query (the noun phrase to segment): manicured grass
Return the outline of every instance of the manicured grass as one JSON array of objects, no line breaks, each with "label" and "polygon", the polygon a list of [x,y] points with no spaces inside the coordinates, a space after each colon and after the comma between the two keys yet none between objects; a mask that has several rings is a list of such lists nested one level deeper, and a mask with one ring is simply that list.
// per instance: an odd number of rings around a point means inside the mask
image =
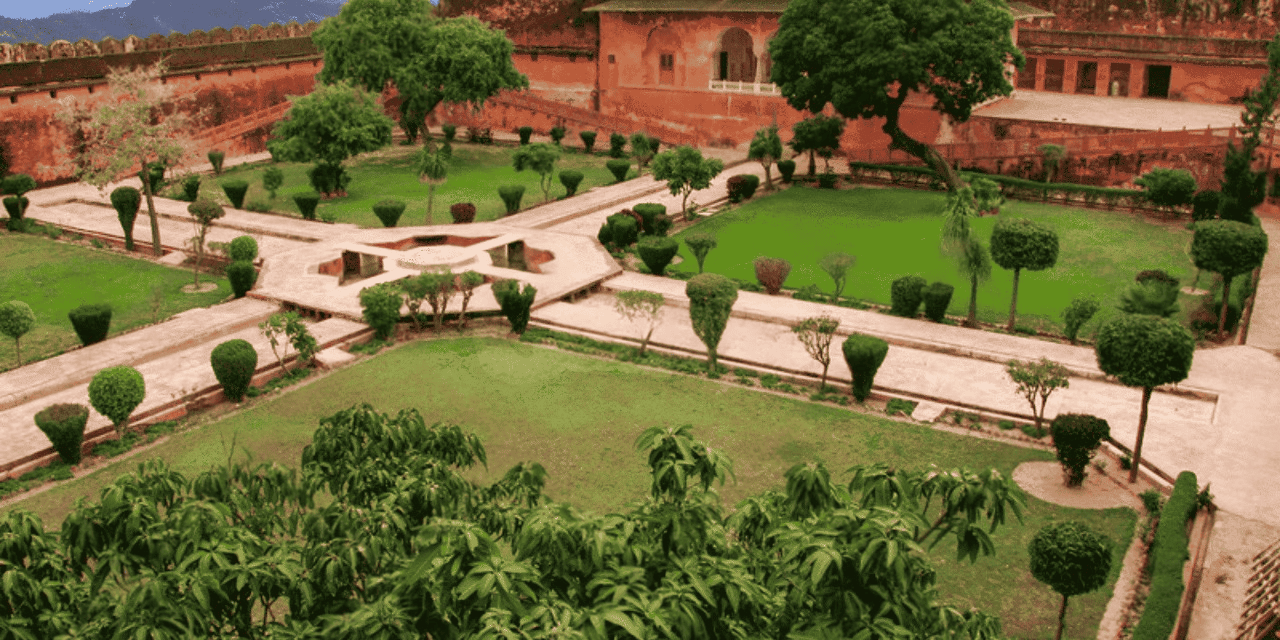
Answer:
[{"label": "manicured grass", "polygon": [[[679,233],[677,239],[702,230],[717,235],[718,246],[707,255],[705,270],[755,283],[753,260],[759,255],[788,259],[793,267],[785,286],[796,289],[812,283],[829,295],[834,289],[832,279],[816,265],[827,252],[843,251],[857,257],[857,264],[850,270],[844,295],[889,305],[891,282],[911,273],[956,286],[948,312],[957,316],[967,315],[970,284],[939,251],[943,194],[910,190],[866,188],[826,190],[798,186],[772,195],[753,199],[736,209],[713,217]],[[1094,294],[1104,307],[1080,335],[1087,336],[1098,323],[1113,313],[1120,295],[1140,270],[1162,269],[1189,285],[1196,272],[1187,250],[1193,233],[1180,226],[1150,223],[1134,215],[1009,200],[998,216],[1034,219],[1052,226],[1060,237],[1060,254],[1054,269],[1021,273],[1018,294],[1018,325],[1061,328],[1061,312],[1076,295]],[[978,287],[978,316],[983,322],[1007,321],[1012,289],[1012,273],[994,265],[991,279]],[[987,245],[998,217],[990,216],[973,220],[972,229]],[[697,262],[681,242],[682,263],[670,268],[697,273]],[[1182,295],[1183,317],[1189,307],[1200,299]],[[1207,287],[1210,275],[1204,275],[1200,286]]]},{"label": "manicured grass", "polygon": [[[337,222],[352,223],[365,227],[383,227],[371,208],[375,203],[388,198],[405,201],[408,205],[397,226],[421,225],[425,223],[428,187],[420,182],[413,168],[413,159],[420,149],[419,145],[395,145],[350,159],[344,165],[351,178],[347,196],[320,202],[316,216],[326,213],[335,214]],[[433,203],[433,223],[438,224],[452,223],[449,208],[453,203],[470,202],[477,207],[476,221],[494,220],[505,216],[505,208],[496,190],[503,185],[524,185],[526,189],[521,204],[522,210],[544,201],[538,175],[530,170],[516,172],[512,165],[513,146],[481,145],[454,141],[453,160],[446,183],[436,187]],[[232,179],[244,179],[250,184],[244,204],[259,200],[267,202],[270,196],[262,186],[262,173],[266,167],[277,166],[284,171],[284,182],[271,206],[271,210],[301,215],[291,196],[312,191],[306,173],[313,165],[305,163],[272,163],[268,161],[227,168],[221,177],[202,175],[200,194],[229,205],[220,183]],[[557,177],[562,169],[575,169],[584,172],[584,179],[578,188],[578,195],[594,187],[614,183],[613,176],[604,166],[608,158],[565,149],[557,165],[550,192],[551,199],[563,197],[566,190]]]},{"label": "manicured grass", "polygon": [[[737,480],[720,491],[727,505],[766,489],[782,489],[785,470],[799,462],[823,459],[839,482],[848,480],[844,471],[852,464],[882,462],[901,468],[995,467],[1007,476],[1022,461],[1052,459],[1049,454],[703,380],[496,339],[464,338],[407,344],[197,430],[180,434],[135,458],[25,500],[19,505],[39,513],[46,523],[59,523],[77,497],[95,497],[102,486],[146,459],[161,457],[187,475],[227,462],[232,446],[249,451],[257,461],[272,460],[296,467],[319,419],[362,401],[392,415],[401,408],[417,408],[428,422],[455,422],[480,435],[488,452],[489,468],[472,473],[474,481],[491,483],[518,461],[539,461],[549,473],[546,491],[552,498],[594,511],[616,510],[646,494],[649,479],[644,457],[633,449],[634,440],[647,426],[693,424],[695,437],[724,450],[734,460]],[[1025,526],[1012,522],[994,534],[998,555],[974,565],[953,563],[954,543],[940,545],[934,552],[945,599],[1004,615],[1006,631],[1026,629],[1016,637],[1051,638],[1057,608],[1041,605],[1055,596],[1027,574],[1026,543],[1042,523],[1065,519],[1083,520],[1126,546],[1136,517],[1130,510],[1088,511],[1060,508],[1029,497]],[[1106,604],[1106,592],[1073,599],[1069,619],[1074,638],[1094,633]]]},{"label": "manicured grass", "polygon": [[[153,322],[151,299],[154,288],[160,288],[164,293],[158,316],[161,320],[185,310],[217,304],[231,294],[227,279],[201,274],[201,282],[218,282],[217,290],[198,294],[183,294],[181,287],[193,281],[192,271],[169,267],[113,253],[55,241],[39,236],[0,232],[0,251],[4,266],[0,271],[0,301],[20,300],[30,305],[37,317],[36,327],[21,339],[22,360],[26,363],[55,354],[80,344],[68,318],[69,311],[85,303],[110,303],[113,308],[110,336]],[[17,363],[13,340],[0,335],[0,371],[14,368]]]}]

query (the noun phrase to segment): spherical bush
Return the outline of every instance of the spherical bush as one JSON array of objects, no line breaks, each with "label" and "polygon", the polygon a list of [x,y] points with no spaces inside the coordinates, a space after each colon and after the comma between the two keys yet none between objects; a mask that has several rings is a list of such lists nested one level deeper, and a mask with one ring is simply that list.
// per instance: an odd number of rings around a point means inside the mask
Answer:
[{"label": "spherical bush", "polygon": [[52,405],[40,411],[34,418],[36,425],[49,439],[54,449],[63,461],[73,466],[81,461],[84,431],[89,417],[89,408],[82,405],[65,403]]},{"label": "spherical bush", "polygon": [[455,224],[459,224],[470,223],[474,221],[476,213],[476,208],[474,204],[470,203],[457,203],[450,206],[450,213]]},{"label": "spherical bush", "polygon": [[256,241],[252,236],[244,235],[236,238],[231,241],[229,245],[229,256],[231,261],[252,261],[256,259],[258,255],[258,246]]},{"label": "spherical bush", "polygon": [[111,305],[102,303],[100,304],[86,304],[78,307],[69,312],[68,317],[83,346],[88,346],[103,341],[108,335],[113,312]]},{"label": "spherical bush", "polygon": [[99,371],[92,380],[88,389],[90,403],[93,408],[112,422],[118,431],[122,431],[126,425],[129,417],[145,398],[145,383],[142,376],[136,369],[126,366],[117,366]]},{"label": "spherical bush", "polygon": [[247,261],[238,261],[230,264],[226,269],[226,273],[236,299],[243,298],[253,287],[258,276],[258,272],[251,262]]},{"label": "spherical bush", "polygon": [[258,354],[251,344],[241,338],[220,343],[211,353],[211,365],[217,379],[223,387],[226,398],[233,402],[240,402],[248,389],[256,369]]}]

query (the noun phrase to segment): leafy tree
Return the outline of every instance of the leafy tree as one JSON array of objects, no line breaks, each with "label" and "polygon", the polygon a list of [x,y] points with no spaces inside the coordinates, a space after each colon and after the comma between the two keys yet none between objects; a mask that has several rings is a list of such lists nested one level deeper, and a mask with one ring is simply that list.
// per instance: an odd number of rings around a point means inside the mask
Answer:
[{"label": "leafy tree", "polygon": [[1144,188],[1144,197],[1154,204],[1172,212],[1178,207],[1191,204],[1197,188],[1196,180],[1190,172],[1184,169],[1155,168],[1135,179],[1134,184]]},{"label": "leafy tree", "polygon": [[647,333],[642,329],[643,334],[638,354],[640,358],[644,356],[651,336],[662,319],[662,312],[665,305],[665,299],[663,294],[640,290],[629,290],[616,293],[614,309],[627,321],[633,323],[640,320],[647,328]]},{"label": "leafy tree", "polygon": [[1069,597],[1094,591],[1105,585],[1111,566],[1112,549],[1110,541],[1080,523],[1068,521],[1047,525],[1038,532],[1029,544],[1030,566],[1031,573],[1037,580],[1046,584],[1062,596],[1055,640],[1061,640],[1065,624],[1065,618]]},{"label": "leafy tree", "polygon": [[960,177],[937,151],[908,135],[900,126],[900,111],[910,92],[927,93],[934,98],[934,108],[957,122],[966,122],[975,106],[990,98],[1009,95],[1013,88],[1006,74],[1006,63],[1021,68],[1025,59],[1012,42],[1013,19],[1002,1],[980,0],[959,3],[940,0],[792,0],[781,15],[777,35],[770,41],[769,52],[773,62],[771,78],[791,107],[819,114],[830,103],[838,114],[848,118],[883,118],[882,130],[891,138],[891,146],[921,159],[941,176],[952,191],[964,185]]},{"label": "leafy tree", "polygon": [[456,278],[450,269],[446,268],[442,271],[433,271],[425,272],[418,277],[427,283],[427,302],[432,307],[434,327],[437,333],[442,330],[444,317],[447,312],[447,306],[449,301],[453,296]]},{"label": "leafy tree", "polygon": [[15,340],[15,348],[18,366],[22,364],[20,348],[20,338],[34,328],[36,321],[36,316],[27,303],[15,300],[0,304],[0,332]]},{"label": "leafy tree", "polygon": [[550,201],[550,193],[556,162],[560,159],[561,151],[558,146],[548,143],[537,143],[518,147],[512,154],[514,168],[518,172],[527,168],[540,175],[540,186],[544,193],[544,202]]},{"label": "leafy tree", "polygon": [[418,276],[407,278],[398,282],[400,292],[403,298],[415,331],[421,331],[420,311],[435,284],[427,273],[423,273]]},{"label": "leafy tree", "polygon": [[145,398],[145,381],[136,369],[126,366],[118,366],[100,370],[89,383],[88,392],[90,403],[93,408],[113,423],[118,434],[123,434],[129,417]]},{"label": "leafy tree", "polygon": [[461,331],[465,328],[467,320],[466,312],[468,304],[476,289],[485,282],[483,274],[469,270],[458,276],[455,287],[462,296],[458,330]]},{"label": "leafy tree", "polygon": [[630,142],[632,150],[632,156],[637,160],[638,175],[643,175],[644,169],[652,159],[656,153],[656,148],[653,143],[653,139],[643,132],[635,132],[630,137]]},{"label": "leafy tree", "polygon": [[269,343],[282,371],[288,371],[284,361],[288,356],[289,347],[293,346],[297,354],[294,370],[308,366],[319,349],[318,343],[298,313],[293,311],[274,314],[257,326]]},{"label": "leafy tree", "polygon": [[1236,276],[1253,271],[1261,265],[1269,247],[1268,237],[1262,228],[1226,219],[1202,221],[1196,225],[1191,247],[1192,258],[1197,268],[1221,274],[1223,281],[1223,294],[1218,333],[1223,334],[1225,328],[1229,297],[1232,281]]},{"label": "leafy tree", "polygon": [[415,169],[419,176],[420,181],[428,184],[428,204],[425,224],[429,226],[433,224],[432,215],[434,192],[436,187],[445,183],[450,165],[450,154],[433,149],[431,144],[422,149],[415,161]]},{"label": "leafy tree", "polygon": [[1188,330],[1173,321],[1155,316],[1122,314],[1111,319],[1099,329],[1095,350],[1099,367],[1106,375],[1115,376],[1123,385],[1142,388],[1143,392],[1137,437],[1129,478],[1131,484],[1136,482],[1151,395],[1155,387],[1184,380],[1190,372],[1196,342]]},{"label": "leafy tree", "polygon": [[272,200],[275,200],[278,189],[283,185],[284,177],[283,170],[278,167],[273,166],[265,169],[262,176],[263,186],[269,193]]},{"label": "leafy tree", "polygon": [[1061,145],[1051,144],[1044,144],[1037,147],[1042,155],[1042,160],[1045,171],[1045,183],[1053,182],[1058,170],[1064,163],[1067,155],[1067,151],[1065,147]]},{"label": "leafy tree", "polygon": [[[1038,362],[1024,362],[1010,359],[1006,364],[1006,372],[1017,387],[1017,392],[1029,402],[1035,421],[1036,431],[1040,430],[1049,396],[1059,388],[1068,388],[1070,371],[1063,365],[1043,357]],[[1036,400],[1040,400],[1037,408]]]},{"label": "leafy tree", "polygon": [[834,291],[833,302],[837,304],[846,283],[848,270],[856,264],[856,257],[843,252],[833,252],[825,255],[819,260],[819,267],[833,279],[834,285]]},{"label": "leafy tree", "polygon": [[715,372],[717,364],[717,348],[730,316],[731,309],[738,296],[738,287],[734,282],[718,274],[702,273],[688,280],[686,287],[686,294],[690,305],[689,310],[692,327],[695,333],[708,349],[708,372]]},{"label": "leafy tree", "polygon": [[198,289],[199,283],[199,272],[205,252],[205,242],[208,231],[215,220],[224,217],[225,212],[222,206],[209,199],[201,198],[188,205],[187,209],[194,221],[196,234],[191,241],[196,253],[196,261],[193,268],[194,284]]},{"label": "leafy tree", "polygon": [[[188,115],[180,105],[195,98],[195,93],[177,94],[174,86],[160,82],[167,70],[164,62],[160,61],[151,66],[129,70],[113,69],[107,75],[109,98],[92,111],[73,96],[60,99],[60,107],[55,116],[69,131],[76,142],[71,163],[75,178],[105,191],[106,186],[133,174],[136,167],[147,168],[152,162],[174,167],[183,158],[192,119],[198,119],[201,114]],[[159,227],[151,181],[141,180],[151,226],[152,248],[156,256],[162,253]]]},{"label": "leafy tree", "polygon": [[1051,434],[1057,457],[1065,472],[1067,486],[1080,486],[1086,477],[1086,469],[1095,452],[1110,434],[1109,424],[1104,420],[1091,415],[1075,414],[1059,414],[1052,423]]},{"label": "leafy tree", "polygon": [[791,328],[805,347],[809,355],[823,366],[823,371],[820,384],[820,389],[825,390],[828,371],[831,361],[830,346],[839,324],[838,320],[829,316],[818,316],[804,319]]},{"label": "leafy tree", "polygon": [[708,188],[712,179],[716,177],[723,169],[725,165],[717,158],[703,158],[700,151],[690,146],[682,146],[675,149],[660,153],[652,160],[652,172],[655,179],[667,182],[671,195],[682,195],[682,210],[685,214],[686,219],[690,219],[690,197],[693,191]]},{"label": "leafy tree", "polygon": [[1026,219],[1003,218],[996,223],[992,236],[990,250],[992,260],[1003,269],[1013,270],[1013,289],[1009,320],[1006,327],[1006,331],[1013,331],[1016,318],[1017,294],[1020,271],[1024,269],[1036,271],[1052,268],[1056,263],[1059,250],[1058,236],[1052,229],[1045,225]]},{"label": "leafy tree", "polygon": [[717,241],[715,237],[704,232],[690,233],[685,239],[685,243],[687,247],[694,256],[698,264],[699,274],[703,273],[703,268],[706,257],[711,250],[717,247]]},{"label": "leafy tree", "polygon": [[400,294],[390,287],[387,282],[362,289],[359,294],[359,298],[362,308],[362,315],[365,322],[375,329],[375,337],[380,340],[389,340],[393,338],[395,333],[395,327],[400,317],[400,309],[403,303]]},{"label": "leafy tree", "polygon": [[336,175],[342,173],[341,162],[354,155],[390,145],[392,121],[383,114],[375,94],[359,90],[344,82],[329,85],[322,85],[306,96],[291,98],[292,104],[285,119],[275,124],[268,147],[279,160],[316,163],[316,171]]},{"label": "leafy tree", "polygon": [[817,113],[793,125],[793,136],[789,145],[795,153],[808,153],[808,176],[813,177],[816,171],[815,154],[820,153],[829,158],[830,153],[839,148],[845,125],[844,118]]},{"label": "leafy tree", "polygon": [[771,175],[772,165],[783,156],[782,144],[776,124],[758,130],[750,143],[748,154],[748,158],[759,162],[763,165],[766,175],[765,190],[773,190]]},{"label": "leafy tree", "polygon": [[413,143],[426,117],[440,102],[471,103],[480,109],[486,99],[505,89],[523,89],[528,87],[527,78],[516,70],[512,62],[513,45],[503,32],[492,29],[476,18],[468,16],[440,19],[433,16],[431,4],[425,0],[353,0],[344,4],[338,16],[326,19],[311,37],[324,54],[324,66],[317,79],[325,84],[347,81],[379,94],[389,82],[394,84],[400,96],[401,126]]},{"label": "leafy tree", "polygon": [[1266,173],[1253,171],[1254,152],[1262,143],[1262,134],[1275,125],[1277,104],[1280,100],[1280,33],[1268,45],[1268,67],[1256,88],[1246,94],[1238,132],[1242,133],[1240,147],[1229,141],[1224,161],[1224,174],[1221,190],[1221,219],[1247,223],[1252,220],[1252,209],[1265,200]]}]

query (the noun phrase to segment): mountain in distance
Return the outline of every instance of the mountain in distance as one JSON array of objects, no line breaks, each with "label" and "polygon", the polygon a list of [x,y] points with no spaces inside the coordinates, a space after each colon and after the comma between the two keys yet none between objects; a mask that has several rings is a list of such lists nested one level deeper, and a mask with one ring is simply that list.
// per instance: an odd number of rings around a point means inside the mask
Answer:
[{"label": "mountain in distance", "polygon": [[158,33],[166,36],[175,31],[185,33],[198,29],[208,31],[216,27],[230,28],[238,25],[246,28],[254,24],[265,26],[273,22],[284,24],[292,20],[301,23],[321,20],[338,14],[345,0],[213,0],[202,2],[187,0],[134,0],[129,6],[89,12],[67,12],[30,20],[0,17],[0,42],[14,43],[35,42],[46,45],[55,40],[66,40],[73,43],[81,39],[97,42],[109,36],[119,39],[132,35],[142,38]]}]

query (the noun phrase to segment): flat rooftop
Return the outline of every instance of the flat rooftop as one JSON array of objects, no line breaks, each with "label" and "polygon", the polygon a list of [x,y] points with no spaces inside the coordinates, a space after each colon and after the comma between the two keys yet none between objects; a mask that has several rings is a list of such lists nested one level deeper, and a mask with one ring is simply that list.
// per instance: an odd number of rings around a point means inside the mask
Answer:
[{"label": "flat rooftop", "polygon": [[1174,130],[1230,127],[1240,124],[1241,106],[1194,103],[1155,98],[1130,98],[1071,94],[1024,90],[1017,90],[1013,96],[973,110],[973,116],[1047,122],[1054,122],[1134,130]]}]

